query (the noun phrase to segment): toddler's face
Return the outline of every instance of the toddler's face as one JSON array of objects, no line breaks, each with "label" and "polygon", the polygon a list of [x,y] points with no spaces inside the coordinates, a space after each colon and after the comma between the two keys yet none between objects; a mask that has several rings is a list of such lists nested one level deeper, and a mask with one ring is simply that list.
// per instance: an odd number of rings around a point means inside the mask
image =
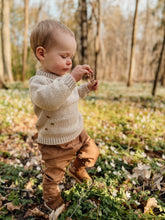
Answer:
[{"label": "toddler's face", "polygon": [[45,72],[49,72],[54,73],[61,76],[68,72],[71,69],[72,65],[72,59],[75,53],[76,49],[76,43],[75,38],[65,33],[59,33],[59,34],[56,40],[57,41],[55,46],[53,46],[47,51],[46,51],[44,59],[42,62],[42,68]]}]

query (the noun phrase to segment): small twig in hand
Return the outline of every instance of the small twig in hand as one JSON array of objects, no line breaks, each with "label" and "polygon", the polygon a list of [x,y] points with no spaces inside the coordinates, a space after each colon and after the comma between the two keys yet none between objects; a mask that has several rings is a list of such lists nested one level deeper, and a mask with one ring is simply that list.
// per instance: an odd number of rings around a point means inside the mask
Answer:
[{"label": "small twig in hand", "polygon": [[92,73],[88,75],[90,82],[93,84],[95,80],[94,77],[94,73]]},{"label": "small twig in hand", "polygon": [[91,74],[90,77],[90,82],[93,83],[94,83],[95,78],[94,80],[94,74]]}]

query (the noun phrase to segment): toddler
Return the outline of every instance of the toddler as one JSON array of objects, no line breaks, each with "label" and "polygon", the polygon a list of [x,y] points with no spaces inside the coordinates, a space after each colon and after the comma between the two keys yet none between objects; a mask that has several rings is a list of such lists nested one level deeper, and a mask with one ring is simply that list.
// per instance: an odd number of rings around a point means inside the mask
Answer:
[{"label": "toddler", "polygon": [[35,114],[37,115],[38,120],[36,124],[36,127],[38,131],[38,146],[41,153],[45,165],[44,169],[43,184],[43,197],[45,202],[45,206],[49,208],[52,212],[49,218],[54,220],[58,218],[58,217],[65,208],[65,205],[60,193],[58,185],[63,179],[67,167],[69,164],[68,172],[78,183],[92,181],[85,168],[94,166],[95,163],[99,155],[99,151],[93,140],[88,135],[83,128],[83,120],[78,108],[78,104],[79,98],[83,98],[91,91],[95,91],[98,87],[98,83],[96,80],[89,82],[77,87],[76,84],[85,75],[91,76],[93,73],[89,65],[77,65],[69,74],[68,72],[72,66],[72,59],[76,50],[76,42],[73,32],[63,24],[54,20],[42,20],[33,30],[30,39],[31,47],[36,57],[39,61],[41,65],[41,69],[37,70],[36,75],[31,78],[29,84],[30,95],[33,105]]}]

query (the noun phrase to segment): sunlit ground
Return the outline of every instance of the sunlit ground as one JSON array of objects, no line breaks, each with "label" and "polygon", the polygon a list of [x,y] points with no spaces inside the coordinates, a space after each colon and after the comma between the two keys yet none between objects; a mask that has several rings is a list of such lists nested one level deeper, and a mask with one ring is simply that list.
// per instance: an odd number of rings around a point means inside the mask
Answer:
[{"label": "sunlit ground", "polygon": [[[165,197],[165,134],[165,88],[158,86],[155,98],[151,96],[152,84],[135,84],[128,89],[123,83],[100,83],[99,91],[90,93],[84,100],[80,100],[79,108],[84,118],[84,124],[87,131],[94,140],[100,149],[101,154],[94,168],[87,170],[94,180],[94,184],[90,186],[75,184],[73,179],[66,174],[64,180],[61,184],[62,194],[63,198],[67,201],[68,209],[59,219],[64,219],[69,216],[72,219],[119,219],[161,219],[165,218],[165,205],[164,201]],[[30,219],[34,218],[39,219],[48,219],[48,211],[43,207],[42,192],[42,179],[40,161],[40,155],[37,149],[35,123],[36,121],[28,93],[28,89],[24,89],[22,84],[12,84],[12,88],[19,87],[19,89],[4,90],[0,90],[0,107],[1,111],[0,118],[1,123],[0,128],[0,154],[1,158],[0,169],[0,193],[1,215],[5,218],[12,219],[12,216],[16,218]],[[22,189],[30,190],[30,194],[22,193]],[[8,204],[11,203],[15,204],[10,209]],[[13,187],[21,190],[13,191]],[[40,215],[35,212],[37,208]],[[25,87],[29,85],[26,82]]]}]

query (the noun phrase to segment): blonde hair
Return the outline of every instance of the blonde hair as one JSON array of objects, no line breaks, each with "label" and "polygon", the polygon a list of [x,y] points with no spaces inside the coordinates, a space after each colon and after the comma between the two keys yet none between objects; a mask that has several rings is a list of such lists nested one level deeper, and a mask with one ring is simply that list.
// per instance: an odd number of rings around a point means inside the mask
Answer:
[{"label": "blonde hair", "polygon": [[35,26],[31,33],[30,40],[31,47],[37,59],[36,52],[37,47],[41,46],[48,50],[52,45],[52,42],[55,46],[57,40],[56,39],[57,34],[58,36],[59,31],[69,34],[74,37],[74,33],[66,26],[62,23],[58,21],[52,19],[48,19],[40,22]]}]

